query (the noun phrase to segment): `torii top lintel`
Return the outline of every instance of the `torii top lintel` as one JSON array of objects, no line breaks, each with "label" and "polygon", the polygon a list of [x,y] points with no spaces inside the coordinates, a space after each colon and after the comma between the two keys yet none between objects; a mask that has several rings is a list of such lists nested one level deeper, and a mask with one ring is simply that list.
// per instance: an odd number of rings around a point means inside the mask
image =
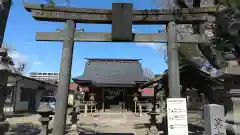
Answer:
[{"label": "torii top lintel", "polygon": [[[77,23],[86,23],[107,24],[112,24],[112,10],[110,9],[105,9],[83,8],[64,7],[58,6],[53,6],[41,4],[35,4],[24,2],[23,4],[25,9],[30,12],[31,12],[33,17],[37,20],[42,21],[64,22],[67,20],[73,20]],[[132,13],[132,24],[166,24],[171,21],[175,20],[177,24],[178,23],[182,23],[186,24],[193,23],[197,23],[202,22],[207,20],[207,15],[213,13],[217,11],[217,7],[215,6],[211,6],[213,7],[196,8],[188,9],[185,8],[181,9],[163,9],[157,10],[159,9],[149,10],[137,10],[133,9],[131,13]]]}]

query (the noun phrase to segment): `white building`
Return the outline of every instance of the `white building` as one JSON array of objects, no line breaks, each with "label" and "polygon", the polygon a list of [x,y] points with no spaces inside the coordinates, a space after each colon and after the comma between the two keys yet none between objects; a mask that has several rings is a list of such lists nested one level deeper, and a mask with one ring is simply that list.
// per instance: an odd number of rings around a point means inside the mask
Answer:
[{"label": "white building", "polygon": [[33,78],[39,80],[50,80],[59,81],[59,73],[55,72],[31,72],[29,75],[30,78]]},{"label": "white building", "polygon": [[55,95],[57,89],[57,85],[42,81],[31,78],[24,76],[8,72],[8,79],[7,96],[5,102],[4,110],[8,112],[8,111],[12,112],[34,112],[38,109],[40,102],[41,97],[47,95]]}]

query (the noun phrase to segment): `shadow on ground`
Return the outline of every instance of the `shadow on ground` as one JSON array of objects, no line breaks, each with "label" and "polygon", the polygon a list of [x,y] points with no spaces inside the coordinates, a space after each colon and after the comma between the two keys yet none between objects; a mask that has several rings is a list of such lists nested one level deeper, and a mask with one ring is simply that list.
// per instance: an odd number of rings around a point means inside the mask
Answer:
[{"label": "shadow on ground", "polygon": [[33,112],[31,113],[22,113],[16,114],[18,113],[14,114],[5,114],[5,117],[8,118],[21,117],[26,117],[31,116],[36,114],[38,113]]},{"label": "shadow on ground", "polygon": [[77,134],[76,134],[76,131],[71,129],[71,125],[67,125],[66,128],[66,134],[73,135],[73,134],[76,135],[79,134],[77,135],[134,135],[134,133],[103,133],[96,130],[96,127],[104,127],[108,128],[110,126],[102,126],[98,124],[94,123],[89,124],[85,123],[78,123],[77,126]]},{"label": "shadow on ground", "polygon": [[204,128],[200,126],[191,124],[188,124],[188,130],[190,131],[189,135],[203,135],[204,131]]},{"label": "shadow on ground", "polygon": [[[189,135],[202,135],[204,132],[204,128],[200,126],[191,124],[188,124],[188,127]],[[140,124],[135,124],[133,128],[135,129],[139,129],[148,128],[150,127],[150,124],[148,123],[142,123]],[[166,124],[164,127],[164,124],[161,123],[157,123],[157,127],[158,131],[164,131],[166,130],[165,126],[166,128]]]},{"label": "shadow on ground", "polygon": [[98,133],[95,135],[134,135],[134,133]]},{"label": "shadow on ground", "polygon": [[10,125],[9,132],[8,134],[21,135],[38,135],[40,133],[40,129],[39,125],[37,125],[30,123],[16,123],[18,124]]},{"label": "shadow on ground", "polygon": [[134,135],[134,133],[91,133],[81,132],[77,135]]}]

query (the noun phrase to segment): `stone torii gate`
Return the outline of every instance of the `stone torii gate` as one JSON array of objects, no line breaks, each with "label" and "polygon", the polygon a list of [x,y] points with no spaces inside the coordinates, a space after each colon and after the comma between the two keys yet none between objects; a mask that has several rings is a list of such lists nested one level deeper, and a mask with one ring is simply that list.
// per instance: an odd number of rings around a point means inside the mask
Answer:
[{"label": "stone torii gate", "polygon": [[[67,91],[70,79],[74,42],[153,42],[158,43],[163,42],[168,43],[168,58],[170,97],[180,97],[179,63],[178,48],[178,43],[206,43],[207,41],[203,36],[196,34],[189,36],[176,35],[176,23],[181,24],[201,23],[207,20],[208,13],[215,12],[217,7],[205,8],[183,9],[161,10],[134,10],[132,3],[113,3],[112,10],[104,9],[76,8],[42,5],[26,3],[23,3],[27,11],[31,12],[33,17],[37,20],[41,21],[66,22],[65,30],[60,32],[37,32],[36,36],[36,40],[41,41],[63,41],[63,48],[60,75],[60,80],[58,88],[57,99],[53,130],[53,135],[64,135],[66,118],[68,91]],[[108,33],[76,32],[76,23],[112,24],[112,33]],[[147,25],[156,24],[167,24],[167,33],[145,34],[132,33],[132,24],[143,24]]]}]

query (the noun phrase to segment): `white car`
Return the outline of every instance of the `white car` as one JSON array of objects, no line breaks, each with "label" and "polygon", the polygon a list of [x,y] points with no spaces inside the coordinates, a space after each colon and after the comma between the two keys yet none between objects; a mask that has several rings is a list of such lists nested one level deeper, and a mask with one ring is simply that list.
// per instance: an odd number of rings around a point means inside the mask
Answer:
[{"label": "white car", "polygon": [[53,96],[43,96],[40,101],[40,105],[41,107],[44,103],[48,103],[48,105],[54,109],[55,109],[56,103],[56,98]]}]

